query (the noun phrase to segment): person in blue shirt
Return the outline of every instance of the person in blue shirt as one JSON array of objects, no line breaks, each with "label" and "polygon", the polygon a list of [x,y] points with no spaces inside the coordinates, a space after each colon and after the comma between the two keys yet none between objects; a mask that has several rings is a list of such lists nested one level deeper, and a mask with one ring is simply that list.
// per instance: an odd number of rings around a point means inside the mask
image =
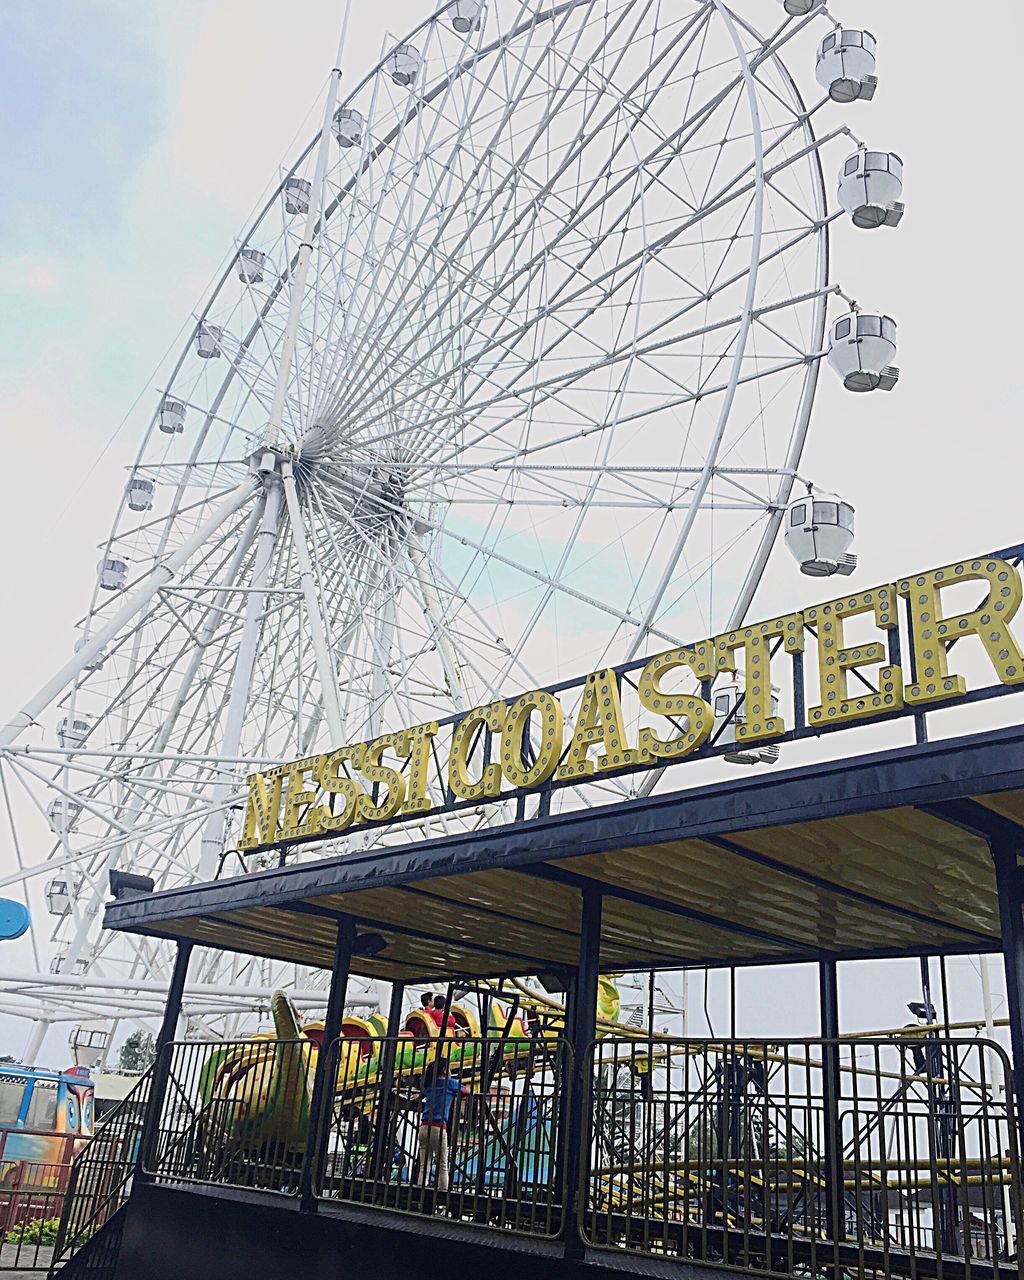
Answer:
[{"label": "person in blue shirt", "polygon": [[428,1184],[432,1164],[437,1164],[434,1185],[440,1192],[449,1190],[449,1131],[448,1120],[453,1099],[467,1092],[458,1082],[449,1076],[447,1062],[439,1056],[424,1072],[421,1097],[421,1113],[417,1154],[417,1183],[424,1186]]}]

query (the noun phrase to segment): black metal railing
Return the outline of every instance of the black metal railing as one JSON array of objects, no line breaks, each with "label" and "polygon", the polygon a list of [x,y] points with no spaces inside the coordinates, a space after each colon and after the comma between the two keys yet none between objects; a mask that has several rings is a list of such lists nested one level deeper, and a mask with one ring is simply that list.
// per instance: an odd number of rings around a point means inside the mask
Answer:
[{"label": "black metal railing", "polygon": [[252,1188],[284,1195],[297,1195],[308,1135],[308,1114],[317,1049],[310,1040],[280,1041],[270,1038],[228,1042],[172,1042],[157,1065],[162,1085],[160,1106],[152,1117],[143,1154],[143,1169],[158,1182],[186,1182]]},{"label": "black metal railing", "polygon": [[55,1271],[84,1246],[113,1216],[128,1198],[137,1166],[153,1081],[153,1069],[139,1078],[132,1089],[103,1120],[95,1135],[72,1162],[51,1266]]},{"label": "black metal railing", "polygon": [[308,1140],[309,1111],[319,1050],[309,1041],[250,1040],[231,1043],[181,1042],[169,1045],[158,1069],[163,1097],[143,1146],[143,1169],[156,1181],[251,1188],[283,1195],[299,1195],[307,1165],[312,1194],[321,1201],[346,1201],[416,1213],[438,1213],[495,1227],[554,1237],[562,1231],[566,1171],[562,1152],[571,1074],[571,1055],[564,1041],[540,1035],[531,1039],[504,1037],[415,1040],[409,1036],[340,1040],[329,1046],[328,1078],[335,1082],[329,1121],[319,1134]]},{"label": "black metal railing", "polygon": [[990,1276],[997,1261],[1020,1273],[1013,1233],[1020,1220],[1019,1152],[1011,1096],[1001,1088],[1011,1069],[1001,1049],[989,1042],[911,1037],[885,1040],[713,1041],[607,1038],[591,1046],[583,1067],[590,1093],[583,1106],[587,1130],[578,1225],[587,1244],[781,1274]]},{"label": "black metal railing", "polygon": [[331,1121],[320,1156],[318,1196],[414,1213],[435,1213],[500,1229],[556,1238],[562,1232],[565,1191],[564,1133],[572,1071],[571,1051],[562,1039],[539,1035],[532,1038],[454,1036],[427,1042],[404,1037],[337,1041],[330,1049],[338,1083]]},{"label": "black metal railing", "polygon": [[3,1176],[0,1189],[0,1272],[47,1272],[51,1264],[57,1228],[65,1198],[71,1167],[69,1162],[54,1163],[18,1160],[4,1161]]},{"label": "black metal railing", "polygon": [[[170,1045],[161,1059],[141,1164],[154,1180],[240,1187],[302,1198],[304,1207],[353,1204],[410,1214],[426,1214],[554,1239],[575,1228],[586,1245],[782,1275],[810,1274],[861,1280],[882,1275],[960,1280],[1022,1273],[1014,1236],[1021,1219],[1019,1152],[1008,1061],[996,1044],[923,1035],[865,1040],[720,1041],[608,1036],[590,1046],[580,1066],[584,1089],[577,1095],[572,1049],[555,1036],[418,1039],[409,1036],[339,1040],[328,1047],[324,1066],[333,1094],[326,1122],[310,1136],[309,1111],[319,1051],[310,1041],[185,1042]],[[94,1161],[92,1209],[71,1216],[69,1225],[97,1222],[96,1204],[120,1204],[126,1179],[99,1172],[112,1162]],[[576,1218],[568,1219],[568,1141],[577,1104],[583,1125]]]}]

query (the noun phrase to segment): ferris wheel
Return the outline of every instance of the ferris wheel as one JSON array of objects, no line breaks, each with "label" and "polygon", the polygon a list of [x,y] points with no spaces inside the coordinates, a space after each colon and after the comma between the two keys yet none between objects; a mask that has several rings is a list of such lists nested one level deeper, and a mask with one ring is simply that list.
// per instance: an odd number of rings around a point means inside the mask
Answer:
[{"label": "ferris wheel", "polygon": [[[213,876],[238,827],[240,783],[249,770],[479,705],[509,692],[624,660],[736,625],[749,608],[793,495],[823,357],[855,391],[894,383],[895,323],[853,311],[830,274],[829,227],[839,217],[871,229],[898,222],[903,167],[890,152],[869,152],[850,131],[847,105],[874,94],[875,38],[839,26],[822,4],[784,0],[453,0],[385,49],[364,78],[331,74],[322,125],[233,247],[157,397],[105,547],[71,659],[3,731],[0,769],[9,863],[34,908],[34,974],[1,983],[0,1010],[40,1018],[147,1016],[168,963],[156,941],[101,934],[99,913],[112,867],[151,876],[160,888]],[[295,979],[281,967],[218,955],[201,966],[189,1011],[214,1025],[248,1007],[245,994]],[[836,501],[834,555],[794,521],[793,544],[808,572],[845,571],[853,509]],[[419,838],[496,817],[486,810],[406,826],[393,839]]]}]

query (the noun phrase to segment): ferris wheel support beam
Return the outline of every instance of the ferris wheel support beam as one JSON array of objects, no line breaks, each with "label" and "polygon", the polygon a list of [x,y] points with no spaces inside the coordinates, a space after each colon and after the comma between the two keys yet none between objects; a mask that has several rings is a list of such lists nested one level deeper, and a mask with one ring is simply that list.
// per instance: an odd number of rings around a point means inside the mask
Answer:
[{"label": "ferris wheel support beam", "polygon": [[[53,1019],[47,1015],[33,1023],[23,1055],[24,1062],[28,1065],[34,1065],[36,1057],[39,1053],[46,1036],[53,1023]],[[48,1015],[49,1011],[43,1013]]]},{"label": "ferris wheel support beam", "polygon": [[[156,739],[157,750],[162,751],[169,738],[178,715],[187,698],[189,690],[204,653],[222,617],[228,591],[222,589],[211,604],[196,640],[196,647],[171,707]],[[99,907],[102,903],[104,885],[111,869],[115,868],[131,847],[127,838],[118,841],[105,857],[96,874],[88,877],[91,891],[91,901],[76,920],[74,934],[67,951],[67,960],[71,965],[78,959],[86,943],[90,927],[90,906]],[[257,505],[250,513],[228,566],[224,587],[231,586],[242,562],[251,546],[260,517],[260,509]],[[130,837],[137,820],[126,825],[111,818],[107,825],[115,827],[121,836]],[[160,761],[150,761],[143,772],[142,778],[149,782]],[[142,809],[139,805],[134,811],[136,820]],[[158,787],[162,784],[151,782]]]},{"label": "ferris wheel support beam", "polygon": [[[772,510],[732,611],[726,629],[732,629],[741,624],[753,600],[784,517],[785,508],[789,501],[806,441],[821,361],[811,360],[808,365],[795,425],[775,496]],[[825,288],[829,272],[829,213],[824,195],[824,176],[813,130],[800,92],[782,60],[773,53],[772,60],[787,84],[802,114],[806,142],[805,152],[816,151],[815,160],[819,181],[813,184],[816,220],[822,225],[822,234],[818,238],[816,267],[819,289]],[[816,349],[823,347],[828,295],[822,291],[818,297],[813,318],[811,345]],[[827,141],[845,130],[835,130],[821,141]],[[746,30],[750,31],[749,24],[743,23]]]},{"label": "ferris wheel support beam", "polygon": [[132,618],[146,607],[174,578],[178,571],[221,524],[250,499],[253,490],[252,481],[248,479],[232,492],[224,503],[174,552],[155,567],[140,587],[103,627],[96,631],[86,644],[46,683],[0,731],[0,747],[13,742],[22,731],[34,724],[38,715],[89,665]]},{"label": "ferris wheel support beam", "polygon": [[314,572],[309,552],[306,528],[299,501],[292,463],[288,458],[282,462],[282,482],[306,612],[321,689],[322,707],[334,744],[341,744],[344,736],[343,721],[330,645],[320,604]]},{"label": "ferris wheel support beam", "polygon": [[424,555],[417,538],[410,532],[407,538],[407,549],[425,610],[434,632],[443,666],[450,688],[456,711],[463,712],[468,705],[456,653],[451,641],[435,586],[428,571]]},{"label": "ferris wheel support beam", "polygon": [[[227,604],[242,564],[254,541],[261,517],[261,505],[255,505],[251,511],[224,573],[222,587],[217,593],[196,636],[194,649],[171,706],[154,740],[152,752],[156,758],[152,763],[154,769],[168,742],[178,716],[187,699],[208,647],[227,610]],[[174,759],[182,759],[179,754]]]},{"label": "ferris wheel support beam", "polygon": [[[795,425],[769,516],[725,629],[730,630],[741,625],[751,604],[764,572],[785,514],[805,446],[818,379],[820,361],[812,358],[808,363]],[[819,152],[816,161],[820,181],[813,184],[816,218],[822,224],[823,234],[818,238],[816,268],[819,287],[812,324],[812,345],[820,349],[823,342],[827,303],[831,290],[827,289],[829,265],[828,211],[824,197],[824,179]],[[646,775],[636,791],[640,797],[650,794],[665,771],[657,768]],[[773,54],[773,61],[784,77],[800,108],[804,105],[798,89],[781,60]],[[803,116],[805,134],[809,140],[805,152],[814,151],[814,139],[809,119],[805,110]]]},{"label": "ferris wheel support beam", "polygon": [[[280,523],[282,484],[275,473],[273,455],[265,455],[259,466],[264,468],[264,493],[262,514],[250,584],[252,590],[247,594],[244,619],[228,702],[221,749],[227,757],[238,755],[266,607],[265,592],[277,543]],[[202,837],[198,870],[199,879],[208,878],[213,874],[221,854],[227,815],[224,806],[233,784],[221,781],[214,788],[211,803],[212,810]]]},{"label": "ferris wheel support beam", "polygon": [[714,436],[710,445],[685,518],[667,560],[659,583],[647,605],[641,623],[627,649],[624,660],[631,661],[644,645],[666,592],[674,577],[678,563],[694,526],[713,476],[739,382],[748,338],[753,322],[760,262],[764,204],[764,159],[758,99],[752,70],[729,11],[720,0],[713,0],[734,43],[745,86],[751,118],[754,153],[754,219],[751,235],[750,267],[747,276],[745,301],[733,357],[731,374],[724,396]]},{"label": "ferris wheel support beam", "polygon": [[317,152],[316,166],[302,239],[293,276],[288,318],[280,352],[275,389],[266,434],[266,444],[274,446],[280,430],[302,312],[307,278],[313,250],[313,240],[318,219],[322,216],[324,186],[332,137],[331,129],[342,73],[340,68],[351,9],[351,0],[346,1],[337,55],[327,91],[323,121]]}]

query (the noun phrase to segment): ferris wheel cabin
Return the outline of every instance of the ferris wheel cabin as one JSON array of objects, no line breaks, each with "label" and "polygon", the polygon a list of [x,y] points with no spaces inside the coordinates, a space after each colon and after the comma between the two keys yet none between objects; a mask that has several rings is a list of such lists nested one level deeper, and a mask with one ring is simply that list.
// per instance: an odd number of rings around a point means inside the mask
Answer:
[{"label": "ferris wheel cabin", "polygon": [[83,877],[79,876],[73,879],[66,875],[61,875],[50,880],[45,884],[44,896],[49,914],[60,917],[67,913],[71,906],[73,894],[77,896],[83,881]]},{"label": "ferris wheel cabin", "polygon": [[223,329],[219,326],[211,325],[204,322],[200,325],[195,337],[196,353],[200,358],[207,359],[218,358],[222,353],[222,347]]},{"label": "ferris wheel cabin", "polygon": [[856,227],[867,229],[898,225],[904,213],[904,205],[900,203],[903,187],[903,161],[896,153],[860,150],[845,160],[840,173],[838,187],[838,199],[841,206],[850,216]]},{"label": "ferris wheel cabin", "polygon": [[856,556],[849,551],[854,539],[855,513],[852,505],[831,494],[816,493],[803,496],[790,503],[786,512],[784,537],[786,545],[799,564],[801,572],[811,577],[850,576],[856,567]]},{"label": "ferris wheel cabin", "polygon": [[163,398],[158,414],[158,424],[160,431],[166,434],[177,434],[183,432],[186,412],[185,405],[179,401],[171,398]]},{"label": "ferris wheel cabin", "polygon": [[339,145],[344,148],[351,148],[361,144],[365,125],[364,119],[361,113],[354,109],[342,107],[336,111],[333,118],[332,131]]},{"label": "ferris wheel cabin", "polygon": [[422,63],[421,55],[416,48],[408,44],[399,44],[387,60],[385,64],[385,69],[394,83],[401,87],[408,87],[414,84]]},{"label": "ferris wheel cabin", "polygon": [[460,34],[467,34],[480,28],[483,5],[481,0],[454,0],[450,7],[449,12],[454,30]]},{"label": "ferris wheel cabin", "polygon": [[[713,695],[713,706],[715,722],[714,738],[719,745],[737,744],[736,726],[746,723],[741,685],[735,680],[715,688]],[[780,749],[777,744],[764,743],[728,752],[722,757],[730,763],[743,765],[774,764],[779,760]],[[773,687],[771,706],[771,711],[774,716],[778,711],[779,699]]]},{"label": "ferris wheel cabin", "polygon": [[266,252],[247,247],[240,250],[238,257],[237,270],[238,278],[241,282],[251,284],[261,283],[264,278],[264,267],[266,259]]},{"label": "ferris wheel cabin", "polygon": [[848,103],[858,100],[871,100],[878,84],[875,73],[877,41],[869,31],[838,28],[822,40],[818,50],[816,65],[816,79],[835,102]]},{"label": "ferris wheel cabin", "polygon": [[830,331],[828,363],[842,379],[846,389],[856,392],[893,389],[898,381],[899,371],[891,362],[896,357],[896,322],[888,316],[851,312],[834,322]]},{"label": "ferris wheel cabin", "polygon": [[71,830],[80,814],[83,806],[78,802],[62,797],[57,797],[46,806],[46,815],[48,824],[52,832],[56,834],[63,834]]},{"label": "ferris wheel cabin", "polygon": [[291,216],[307,214],[309,208],[311,189],[311,184],[308,180],[289,176],[284,185],[284,200],[286,212]]},{"label": "ferris wheel cabin", "polygon": [[108,556],[99,562],[97,569],[99,586],[106,591],[122,590],[127,581],[129,566],[128,562],[120,557]]},{"label": "ferris wheel cabin", "polygon": [[[88,672],[92,672],[100,670],[104,663],[105,653],[102,649],[85,664],[83,669]],[[76,639],[74,646],[74,653],[80,653],[90,642],[90,636],[82,635]]]},{"label": "ferris wheel cabin", "polygon": [[152,509],[156,486],[154,481],[144,477],[134,476],[129,480],[126,490],[126,499],[128,507],[133,511],[142,512]]},{"label": "ferris wheel cabin", "polygon": [[91,729],[89,721],[79,717],[64,716],[57,726],[57,737],[59,745],[63,748],[69,748],[80,747],[85,741]]}]

